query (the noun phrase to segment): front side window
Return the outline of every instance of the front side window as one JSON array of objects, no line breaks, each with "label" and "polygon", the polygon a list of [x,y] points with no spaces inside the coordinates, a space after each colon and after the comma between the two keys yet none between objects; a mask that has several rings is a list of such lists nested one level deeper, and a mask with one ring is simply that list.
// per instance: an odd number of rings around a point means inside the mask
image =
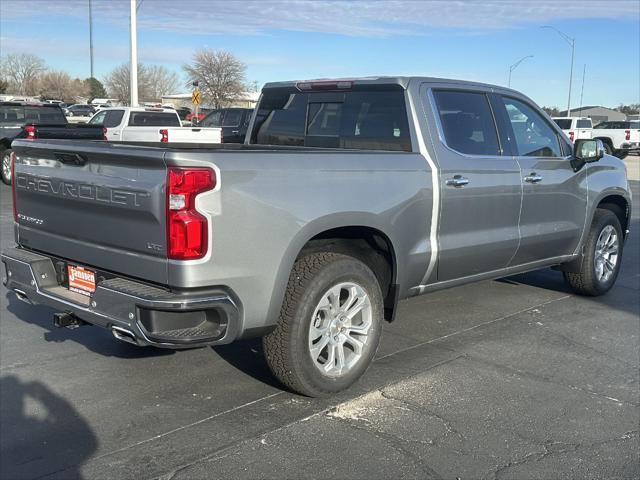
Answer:
[{"label": "front side window", "polygon": [[495,124],[486,94],[461,91],[435,91],[434,96],[446,143],[451,148],[461,153],[473,155],[482,155],[495,156],[500,155],[500,151]]},{"label": "front side window", "polygon": [[90,119],[88,123],[90,124],[99,125],[103,125],[105,121],[105,118],[107,114],[107,111],[102,111],[97,114]]},{"label": "front side window", "polygon": [[502,97],[503,102],[510,120],[514,135],[519,156],[546,157],[562,157],[562,152],[559,141],[558,136],[551,126],[545,121],[541,115],[528,105],[518,100],[506,97]]}]

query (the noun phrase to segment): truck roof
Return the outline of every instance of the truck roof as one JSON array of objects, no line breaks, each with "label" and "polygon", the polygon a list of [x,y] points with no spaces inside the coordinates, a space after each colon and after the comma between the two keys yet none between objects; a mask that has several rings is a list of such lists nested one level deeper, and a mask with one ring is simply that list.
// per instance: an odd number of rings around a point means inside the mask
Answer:
[{"label": "truck roof", "polygon": [[478,82],[454,79],[420,76],[371,76],[367,77],[337,78],[308,79],[266,83],[262,89],[290,88],[295,87],[301,84],[329,84],[334,83],[349,82],[353,85],[398,85],[405,89],[408,87],[411,82],[444,83],[455,85],[461,85],[476,86],[491,89],[521,93],[506,87]]},{"label": "truck roof", "polygon": [[28,106],[39,107],[60,108],[58,103],[54,103],[30,102],[25,101],[0,101],[0,106]]},{"label": "truck roof", "polygon": [[101,111],[110,110],[125,110],[133,112],[150,112],[171,113],[176,113],[176,110],[173,108],[151,107],[125,107],[109,106],[111,107],[102,108]]}]

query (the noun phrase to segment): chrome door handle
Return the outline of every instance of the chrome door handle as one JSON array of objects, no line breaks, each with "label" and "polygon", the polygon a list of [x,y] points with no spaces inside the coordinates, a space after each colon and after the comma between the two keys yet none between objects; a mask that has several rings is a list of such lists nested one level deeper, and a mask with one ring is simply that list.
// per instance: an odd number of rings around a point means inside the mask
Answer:
[{"label": "chrome door handle", "polygon": [[239,130],[234,130],[230,132],[233,134],[238,134],[239,132]]},{"label": "chrome door handle", "polygon": [[525,182],[530,183],[538,183],[542,181],[543,179],[543,177],[536,174],[535,172],[524,178]]},{"label": "chrome door handle", "polygon": [[447,179],[445,183],[448,186],[461,187],[466,185],[470,182],[469,181],[468,179],[459,175],[455,175],[453,178]]}]

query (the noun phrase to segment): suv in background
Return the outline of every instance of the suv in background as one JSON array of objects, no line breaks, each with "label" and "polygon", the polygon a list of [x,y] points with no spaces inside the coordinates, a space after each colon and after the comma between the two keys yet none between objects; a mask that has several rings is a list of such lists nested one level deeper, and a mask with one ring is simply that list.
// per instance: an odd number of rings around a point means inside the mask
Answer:
[{"label": "suv in background", "polygon": [[577,139],[590,139],[592,128],[593,128],[591,119],[587,117],[553,117],[554,122],[566,133],[572,143]]},{"label": "suv in background", "polygon": [[222,127],[223,143],[244,143],[244,141],[253,110],[248,108],[228,108],[224,109],[218,109],[211,112],[200,122],[200,126],[205,127]]},{"label": "suv in background", "polygon": [[66,116],[72,116],[89,117],[93,116],[96,111],[93,105],[85,104],[75,104],[63,109]]}]

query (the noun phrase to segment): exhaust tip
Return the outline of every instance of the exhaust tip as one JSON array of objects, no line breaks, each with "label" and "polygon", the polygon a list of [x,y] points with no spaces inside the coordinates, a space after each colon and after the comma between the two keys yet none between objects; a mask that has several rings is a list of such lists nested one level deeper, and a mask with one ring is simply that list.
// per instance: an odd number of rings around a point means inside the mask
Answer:
[{"label": "exhaust tip", "polygon": [[135,336],[131,331],[121,327],[116,326],[112,326],[111,330],[112,334],[116,339],[129,343],[136,345],[140,345],[139,344]]}]

